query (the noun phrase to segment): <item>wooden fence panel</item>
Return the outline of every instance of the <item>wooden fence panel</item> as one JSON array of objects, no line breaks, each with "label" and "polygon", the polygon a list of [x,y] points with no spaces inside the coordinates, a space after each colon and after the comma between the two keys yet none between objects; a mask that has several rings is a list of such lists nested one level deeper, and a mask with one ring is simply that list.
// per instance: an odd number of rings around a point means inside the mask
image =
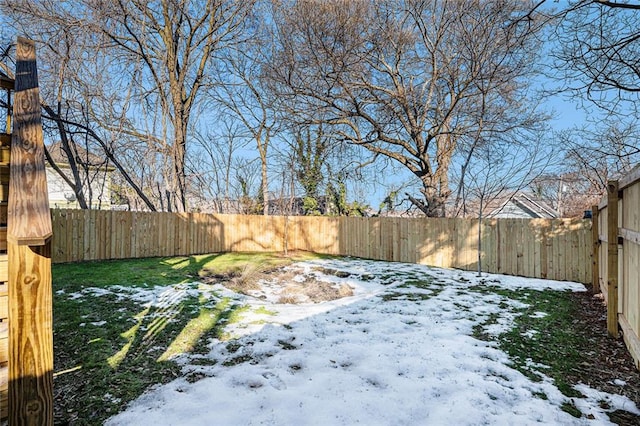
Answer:
[{"label": "wooden fence panel", "polygon": [[[384,234],[384,218],[372,218],[369,224],[368,224],[370,240],[370,259],[380,259],[384,258],[384,254],[385,252],[383,236]],[[349,229],[345,229],[347,239],[348,238],[354,238]],[[353,256],[358,254],[352,253]]]},{"label": "wooden fence panel", "polygon": [[160,213],[162,226],[164,227],[163,232],[165,235],[164,243],[160,243],[163,247],[159,249],[159,254],[165,256],[174,256],[178,255],[180,249],[179,244],[179,223],[181,220],[181,216],[177,214],[167,213]]},{"label": "wooden fence panel", "polygon": [[[88,260],[187,255],[221,252],[302,250],[320,253],[416,263],[477,271],[478,220],[442,218],[285,217],[277,216],[212,215],[208,214],[64,210],[53,210],[54,244],[54,262],[68,262]],[[589,221],[566,220],[485,219],[482,223],[482,270],[488,272],[586,282],[591,281],[591,234]],[[606,210],[599,218],[606,221]]]},{"label": "wooden fence panel", "polygon": [[635,361],[636,365],[640,367],[640,212],[640,165],[617,181],[608,181],[608,195],[598,204],[597,225],[598,244],[595,244],[597,264],[593,265],[593,270],[598,272],[597,282],[602,290],[607,306],[607,321],[609,334],[617,337],[620,327],[626,344]]},{"label": "wooden fence panel", "polygon": [[436,219],[432,226],[428,226],[433,232],[432,237],[436,242],[434,249],[434,266],[449,267],[448,255],[450,251],[448,230],[442,219]]},{"label": "wooden fence panel", "polygon": [[433,236],[434,234],[434,228],[435,222],[426,222],[421,220],[417,220],[418,224],[418,234],[417,238],[419,242],[419,247],[417,251],[417,263],[421,264],[434,265],[435,267],[435,259],[433,253],[435,253],[435,249],[437,242]]},{"label": "wooden fence panel", "polygon": [[504,266],[507,262],[508,257],[506,253],[506,244],[507,240],[506,235],[507,231],[506,222],[501,221],[497,221],[496,226],[496,259],[497,257],[496,273],[505,273],[506,270]]},{"label": "wooden fence panel", "polygon": [[497,219],[482,219],[481,240],[481,254],[482,260],[481,262],[482,270],[491,273],[497,273],[498,269],[498,259],[497,252],[498,248]]},{"label": "wooden fence panel", "polygon": [[518,275],[527,276],[535,276],[536,273],[534,264],[535,260],[536,244],[537,246],[535,229],[533,229],[531,221],[523,221],[520,225],[521,229],[520,232],[521,244],[519,248],[520,254],[521,273]]},{"label": "wooden fence panel", "polygon": [[606,278],[608,275],[607,249],[608,241],[608,209],[606,205],[600,208],[598,219],[598,231],[600,244],[599,245],[598,255],[599,275],[598,280],[600,289],[604,297],[606,304],[608,291]]},{"label": "wooden fence panel", "polygon": [[551,232],[551,245],[552,253],[546,257],[552,267],[550,269],[551,272],[550,279],[558,279],[564,272],[566,263],[565,260],[565,251],[560,251],[560,246],[564,244],[565,242],[562,235],[558,229],[559,225],[557,221],[553,220],[551,224],[552,227]]},{"label": "wooden fence panel", "polygon": [[518,275],[519,269],[519,260],[522,256],[521,251],[521,239],[522,219],[508,219],[508,223],[510,227],[510,236],[508,239],[508,249],[505,254],[510,259],[508,273],[512,275]]},{"label": "wooden fence panel", "polygon": [[538,273],[536,266],[536,262],[540,260],[536,260],[536,255],[540,251],[536,249],[538,244],[537,240],[538,236],[536,230],[531,221],[526,223],[526,228],[523,234],[525,239],[524,244],[524,265],[523,276],[536,276]]},{"label": "wooden fence panel", "polygon": [[393,260],[393,247],[392,243],[393,237],[393,228],[391,222],[391,218],[381,218],[380,235],[380,245],[381,247],[380,260]]},{"label": "wooden fence panel", "polygon": [[423,243],[422,235],[424,226],[425,226],[421,221],[415,219],[411,220],[413,231],[413,242],[411,246],[412,256],[412,263],[419,263],[421,258],[421,247]]},{"label": "wooden fence panel", "polygon": [[620,309],[627,321],[631,329],[636,336],[640,335],[640,211],[640,182],[623,189],[622,204],[620,208],[620,231],[623,242],[622,250],[620,252],[620,269],[621,273],[620,286],[621,290],[620,297]]}]

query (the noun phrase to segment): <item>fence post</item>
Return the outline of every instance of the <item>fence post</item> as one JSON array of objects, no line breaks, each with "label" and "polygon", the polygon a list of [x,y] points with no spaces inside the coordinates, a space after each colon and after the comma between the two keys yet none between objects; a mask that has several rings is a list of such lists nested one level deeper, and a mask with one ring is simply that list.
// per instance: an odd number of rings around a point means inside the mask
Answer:
[{"label": "fence post", "polygon": [[51,246],[52,227],[48,201],[44,159],[44,147],[34,41],[18,37],[14,108],[14,125],[11,152],[7,239],[8,243],[9,297],[9,424],[53,425],[53,346],[52,313]]},{"label": "fence post", "polygon": [[599,237],[599,206],[595,204],[592,208],[592,239],[593,243],[592,254],[592,284],[593,292],[597,294],[600,290],[599,279],[599,250],[601,243]]},{"label": "fence post", "polygon": [[619,187],[617,179],[608,182],[607,186],[608,198],[607,204],[608,214],[608,237],[607,260],[607,268],[608,272],[607,276],[608,288],[607,321],[608,334],[613,337],[618,338],[618,197]]}]

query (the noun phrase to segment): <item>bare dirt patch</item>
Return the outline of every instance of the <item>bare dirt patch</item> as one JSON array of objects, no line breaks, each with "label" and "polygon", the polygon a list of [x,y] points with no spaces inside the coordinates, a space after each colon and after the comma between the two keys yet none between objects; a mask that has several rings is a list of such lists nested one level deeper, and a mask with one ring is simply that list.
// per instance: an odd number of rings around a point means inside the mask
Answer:
[{"label": "bare dirt patch", "polygon": [[[314,274],[305,273],[302,269],[287,267],[278,267],[267,269],[261,269],[255,266],[224,274],[213,275],[204,279],[208,282],[217,282],[236,292],[266,299],[263,289],[268,288],[270,293],[277,295],[277,303],[287,304],[318,303],[335,300],[353,295],[353,290],[348,284],[323,281]],[[328,270],[320,270],[323,274],[334,275],[343,278],[349,275],[341,271],[333,274]]]},{"label": "bare dirt patch", "polygon": [[[601,295],[588,291],[571,293],[571,298],[576,307],[572,324],[568,326],[582,338],[583,344],[574,349],[585,355],[582,362],[562,374],[567,382],[576,385],[582,383],[604,392],[626,396],[640,407],[640,372],[635,366],[622,338],[614,339],[608,336],[606,325],[606,310]],[[292,304],[329,301],[353,295],[353,289],[347,285],[318,280],[318,275],[327,275],[342,278],[349,277],[348,273],[319,267],[311,273],[304,273],[296,268],[280,267],[269,270],[254,270],[212,278],[230,288],[243,293],[254,295],[264,286],[271,286],[271,292],[279,295],[277,302]],[[640,417],[629,412],[620,410],[609,414],[611,422],[620,425],[640,425]]]},{"label": "bare dirt patch", "polygon": [[[633,401],[640,408],[640,371],[635,367],[634,362],[626,347],[622,338],[615,339],[608,336],[606,324],[606,308],[603,303],[601,295],[589,291],[573,293],[572,296],[578,308],[574,323],[576,332],[581,334],[589,343],[587,348],[580,348],[589,352],[587,359],[567,373],[567,377],[574,383],[583,383],[591,387],[608,393],[624,395]],[[618,411],[610,414],[610,421],[620,425],[640,425],[640,417],[625,411]]]}]

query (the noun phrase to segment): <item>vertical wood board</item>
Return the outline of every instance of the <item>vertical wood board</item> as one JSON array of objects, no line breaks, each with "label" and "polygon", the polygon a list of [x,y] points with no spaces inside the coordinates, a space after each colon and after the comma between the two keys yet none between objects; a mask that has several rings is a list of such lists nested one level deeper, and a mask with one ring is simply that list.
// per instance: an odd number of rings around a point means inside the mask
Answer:
[{"label": "vertical wood board", "polygon": [[607,301],[607,325],[608,333],[614,337],[618,337],[618,285],[619,278],[618,273],[619,269],[618,256],[618,226],[619,220],[618,185],[618,181],[610,181],[607,186],[608,200],[608,229],[607,274],[607,290],[608,294]]},{"label": "vertical wood board", "polygon": [[44,161],[44,143],[41,119],[41,112],[36,61],[35,42],[19,37],[16,49],[16,77],[13,110],[14,123],[11,146],[11,154],[8,214],[10,218],[8,225],[8,239],[14,243],[42,245],[52,236],[52,227],[48,199],[47,185]]},{"label": "vertical wood board", "polygon": [[9,297],[12,302],[10,306],[9,336],[9,424],[28,424],[49,425],[53,424],[53,347],[52,300],[50,245],[34,247],[9,244],[9,264],[10,278]]}]

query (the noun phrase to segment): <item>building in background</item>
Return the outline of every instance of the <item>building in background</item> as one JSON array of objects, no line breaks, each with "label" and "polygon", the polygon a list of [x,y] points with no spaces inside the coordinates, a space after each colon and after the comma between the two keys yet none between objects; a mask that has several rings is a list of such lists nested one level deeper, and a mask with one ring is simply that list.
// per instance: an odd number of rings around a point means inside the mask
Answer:
[{"label": "building in background", "polygon": [[[111,182],[114,168],[108,165],[106,160],[95,155],[80,147],[74,147],[76,164],[78,165],[78,174],[82,184],[82,191],[88,206],[92,209],[101,209],[106,210],[111,208]],[[54,168],[47,159],[46,166],[46,171],[50,208],[80,208],[76,195],[73,189]],[[54,163],[62,172],[67,177],[73,182],[74,178],[66,152],[62,148],[62,144],[58,142],[46,147]]]},{"label": "building in background", "polygon": [[559,217],[558,213],[545,201],[536,197],[531,194],[523,192],[518,192],[490,203],[485,211],[486,217],[493,218],[527,218],[525,219],[538,218],[551,219]]}]

